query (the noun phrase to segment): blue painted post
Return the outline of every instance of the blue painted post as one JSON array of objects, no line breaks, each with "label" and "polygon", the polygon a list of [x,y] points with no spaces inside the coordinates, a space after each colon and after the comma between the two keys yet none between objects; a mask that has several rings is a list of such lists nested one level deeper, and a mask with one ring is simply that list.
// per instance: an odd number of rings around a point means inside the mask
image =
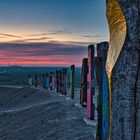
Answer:
[{"label": "blue painted post", "polygon": [[49,74],[47,72],[46,77],[45,81],[46,79],[45,86],[46,84],[46,89],[49,89]]},{"label": "blue painted post", "polygon": [[108,46],[108,42],[102,42],[97,45],[97,52],[96,67],[97,83],[99,87],[99,92],[98,109],[98,125],[96,139],[99,140],[106,140],[107,138],[107,132],[108,128],[107,127],[109,122],[107,118],[108,118],[108,105],[109,101],[108,94],[108,84],[107,80],[106,69],[105,70],[107,56]]}]

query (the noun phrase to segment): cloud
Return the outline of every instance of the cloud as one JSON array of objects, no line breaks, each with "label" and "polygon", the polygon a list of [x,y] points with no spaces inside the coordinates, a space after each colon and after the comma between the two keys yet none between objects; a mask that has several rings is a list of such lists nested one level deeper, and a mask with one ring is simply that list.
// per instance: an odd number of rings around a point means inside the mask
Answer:
[{"label": "cloud", "polygon": [[10,34],[0,33],[1,36],[11,37],[16,38],[23,38],[20,36]]},{"label": "cloud", "polygon": [[42,41],[40,42],[45,41],[47,41],[54,38],[50,37],[37,37],[39,38],[34,38],[22,39],[18,40],[20,39],[11,41],[9,42],[14,43],[20,43],[33,42]]},{"label": "cloud", "polygon": [[70,29],[66,28],[65,28],[61,30],[58,30],[52,31],[48,34],[72,34],[72,31]]},{"label": "cloud", "polygon": [[33,56],[40,56],[49,55],[47,56],[54,55],[75,55],[84,53],[87,49],[87,47],[83,46],[73,45],[69,44],[47,43],[0,43],[0,49],[1,51],[4,50],[10,53],[11,54],[13,53],[15,55],[19,55],[28,56],[32,55]]},{"label": "cloud", "polygon": [[70,44],[75,45],[88,46],[90,44],[95,44],[95,42],[91,42],[87,41],[88,42],[80,41],[59,41],[55,40],[51,40],[47,42],[52,43],[56,43],[60,44],[58,43],[65,44]]},{"label": "cloud", "polygon": [[31,37],[42,36],[54,35],[67,34],[72,34],[72,31],[71,30],[67,28],[64,28],[60,30],[52,30],[46,33],[42,33],[34,34],[26,35]]},{"label": "cloud", "polygon": [[35,42],[37,43],[0,43],[0,56],[1,60],[0,65],[5,64],[3,63],[8,64],[10,61],[13,65],[16,61],[17,64],[22,65],[46,65],[44,64],[53,65],[60,65],[64,64],[69,65],[73,63],[80,66],[82,58],[86,56],[87,54],[87,48],[86,46],[74,45],[70,44],[52,43],[41,43]]},{"label": "cloud", "polygon": [[87,38],[100,38],[104,36],[101,35],[84,35],[80,37]]}]

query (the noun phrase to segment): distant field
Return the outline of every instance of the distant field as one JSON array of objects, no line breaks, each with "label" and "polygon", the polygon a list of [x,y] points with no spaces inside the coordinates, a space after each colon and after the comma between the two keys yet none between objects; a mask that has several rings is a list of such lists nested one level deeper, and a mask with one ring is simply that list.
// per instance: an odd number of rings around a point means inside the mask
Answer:
[{"label": "distant field", "polygon": [[[28,78],[29,74],[32,75],[33,79],[34,82],[34,75],[37,74],[38,76],[39,81],[39,85],[41,85],[42,75],[43,74],[45,74],[50,71],[56,71],[58,69],[62,69],[59,67],[22,67],[16,66],[13,66],[9,67],[0,67],[0,85],[28,85]],[[81,68],[76,68],[75,73],[75,87],[80,87],[81,77],[80,78],[81,74]],[[69,72],[70,68],[67,68],[68,72],[67,71],[68,82],[68,86],[69,84]]]}]

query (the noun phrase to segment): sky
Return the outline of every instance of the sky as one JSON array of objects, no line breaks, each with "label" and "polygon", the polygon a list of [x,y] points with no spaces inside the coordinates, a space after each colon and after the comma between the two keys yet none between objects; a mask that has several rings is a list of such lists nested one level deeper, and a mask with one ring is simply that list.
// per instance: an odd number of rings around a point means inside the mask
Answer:
[{"label": "sky", "polygon": [[105,0],[0,0],[0,65],[12,65],[35,66],[69,66],[73,64],[80,66],[83,58],[87,56],[87,51],[88,45],[100,42],[109,40],[107,19],[106,18],[106,7]]}]

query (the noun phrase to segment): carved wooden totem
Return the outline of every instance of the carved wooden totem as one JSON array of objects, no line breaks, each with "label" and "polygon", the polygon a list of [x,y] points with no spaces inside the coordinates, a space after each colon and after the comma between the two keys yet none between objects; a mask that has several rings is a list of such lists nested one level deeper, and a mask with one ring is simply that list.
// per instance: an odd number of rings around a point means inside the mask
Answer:
[{"label": "carved wooden totem", "polygon": [[110,45],[108,54],[106,67],[109,81],[110,99],[110,122],[109,139],[114,140],[140,140],[140,0],[107,0],[107,16],[109,25],[110,33]]}]

